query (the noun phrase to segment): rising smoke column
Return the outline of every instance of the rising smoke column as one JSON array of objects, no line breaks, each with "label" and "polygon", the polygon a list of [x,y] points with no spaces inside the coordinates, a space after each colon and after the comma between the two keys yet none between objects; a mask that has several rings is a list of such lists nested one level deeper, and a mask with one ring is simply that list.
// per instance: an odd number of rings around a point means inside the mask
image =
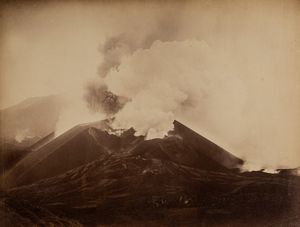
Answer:
[{"label": "rising smoke column", "polygon": [[125,97],[120,97],[109,91],[103,79],[113,70],[117,71],[122,62],[122,58],[131,55],[139,49],[149,49],[154,42],[158,40],[163,41],[171,41],[176,39],[178,31],[181,25],[180,20],[180,13],[176,11],[176,17],[174,13],[167,13],[163,15],[159,15],[158,19],[153,27],[148,30],[142,32],[138,31],[125,32],[120,34],[109,37],[100,46],[99,50],[103,58],[102,62],[98,68],[98,73],[99,77],[89,82],[86,86],[84,97],[90,110],[96,112],[104,112],[110,116],[122,108],[129,99]]},{"label": "rising smoke column", "polygon": [[142,26],[137,29],[130,29],[126,26],[125,31],[117,32],[107,37],[104,42],[99,46],[99,51],[102,57],[102,61],[98,68],[97,77],[89,81],[84,85],[83,94],[80,93],[83,91],[78,91],[80,97],[70,97],[68,101],[69,105],[65,107],[61,114],[56,126],[56,134],[57,136],[74,126],[80,123],[84,123],[111,118],[130,101],[129,97],[120,96],[110,91],[105,81],[105,79],[109,72],[118,69],[122,62],[123,57],[130,56],[137,50],[150,48],[153,43],[157,40],[167,41],[176,39],[177,33],[181,26],[181,14],[179,9],[173,9],[169,12],[165,10],[157,14],[153,23],[146,27]]}]

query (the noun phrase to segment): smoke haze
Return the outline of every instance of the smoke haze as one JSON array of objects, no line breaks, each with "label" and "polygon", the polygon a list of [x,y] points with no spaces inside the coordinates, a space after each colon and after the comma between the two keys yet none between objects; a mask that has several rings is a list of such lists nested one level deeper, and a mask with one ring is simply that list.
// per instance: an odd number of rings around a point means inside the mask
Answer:
[{"label": "smoke haze", "polygon": [[299,1],[201,1],[140,3],[133,1],[123,3],[83,3],[79,2],[26,5],[15,9],[9,5],[3,10],[4,15],[2,35],[5,61],[1,61],[1,72],[2,90],[6,98],[2,100],[2,106],[9,105],[25,97],[41,95],[45,93],[66,93],[71,101],[58,123],[58,128],[62,131],[77,124],[111,116],[115,116],[114,126],[125,128],[134,127],[138,134],[147,134],[147,138],[162,137],[172,126],[172,121],[176,119],[238,156],[261,168],[284,167],[295,167],[300,165],[300,144],[298,139],[300,132],[299,40]]}]

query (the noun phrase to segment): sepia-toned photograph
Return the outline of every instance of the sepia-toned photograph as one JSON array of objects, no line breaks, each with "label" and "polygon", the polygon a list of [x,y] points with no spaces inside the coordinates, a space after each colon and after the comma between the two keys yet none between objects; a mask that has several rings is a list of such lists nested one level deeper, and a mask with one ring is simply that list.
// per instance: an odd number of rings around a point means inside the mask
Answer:
[{"label": "sepia-toned photograph", "polygon": [[44,226],[145,227],[300,227],[300,0],[72,0],[0,0],[0,226],[7,227],[23,226],[34,227]]}]

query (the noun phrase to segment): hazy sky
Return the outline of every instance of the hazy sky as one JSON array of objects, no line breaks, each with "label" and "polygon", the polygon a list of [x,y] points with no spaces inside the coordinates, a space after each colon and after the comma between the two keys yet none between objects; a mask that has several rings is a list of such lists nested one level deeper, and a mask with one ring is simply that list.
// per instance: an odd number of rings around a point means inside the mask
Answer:
[{"label": "hazy sky", "polygon": [[[1,49],[1,81],[2,89],[1,108],[6,107],[27,97],[79,89],[83,80],[95,75],[101,56],[98,52],[99,45],[107,37],[113,34],[131,31],[142,33],[147,30],[163,15],[177,22],[179,27],[175,39],[184,38],[196,38],[222,46],[233,52],[241,51],[240,45],[248,44],[242,51],[255,52],[265,55],[264,59],[272,55],[273,51],[284,49],[284,51],[296,51],[296,24],[299,20],[299,4],[295,1],[230,1],[194,1],[182,1],[186,3],[170,3],[160,4],[161,1],[151,1],[156,3],[137,4],[136,1],[126,1],[122,4],[96,3],[83,3],[86,1],[57,1],[40,3],[33,1],[8,4],[2,6]],[[269,53],[259,52],[257,44],[267,48]],[[237,53],[238,61],[242,57],[246,58],[248,53]],[[292,75],[284,75],[287,81],[291,79]],[[296,59],[287,59],[291,62]]]},{"label": "hazy sky", "polygon": [[[164,41],[140,50],[137,48],[127,54],[118,71],[109,74],[106,82],[115,92],[127,95],[141,106],[141,102],[135,97],[150,96],[152,91],[166,91],[167,87],[151,89],[144,82],[154,77],[158,84],[170,84],[174,82],[172,73],[180,71],[182,76],[177,78],[179,84],[189,79],[191,88],[174,87],[180,91],[176,100],[186,101],[186,96],[192,93],[190,101],[198,107],[188,115],[182,114],[176,105],[172,105],[171,112],[210,138],[215,138],[220,144],[237,154],[251,158],[258,157],[270,165],[280,163],[294,165],[300,164],[299,154],[300,145],[298,141],[300,108],[299,47],[299,1],[286,0],[270,1],[225,1],[145,1],[141,4],[136,1],[127,1],[116,3],[85,1],[51,1],[20,3],[2,5],[1,30],[1,108],[14,104],[28,97],[46,95],[56,93],[65,93],[79,97],[84,90],[83,85],[91,79],[97,77],[97,70],[104,57],[98,50],[108,37],[126,34],[134,42],[147,39]],[[130,80],[142,90],[150,91],[146,94],[133,86]],[[121,118],[129,122],[128,115],[122,113]],[[198,61],[193,59],[198,59],[205,69],[198,67]],[[200,77],[194,69],[203,70]],[[156,75],[152,75],[152,69],[158,70]],[[269,163],[270,154],[276,154]],[[161,55],[165,57],[161,61],[157,61]],[[133,112],[136,106],[129,106]],[[200,94],[193,91],[200,89]],[[144,125],[136,125],[142,129]],[[199,53],[205,55],[200,58]]]}]

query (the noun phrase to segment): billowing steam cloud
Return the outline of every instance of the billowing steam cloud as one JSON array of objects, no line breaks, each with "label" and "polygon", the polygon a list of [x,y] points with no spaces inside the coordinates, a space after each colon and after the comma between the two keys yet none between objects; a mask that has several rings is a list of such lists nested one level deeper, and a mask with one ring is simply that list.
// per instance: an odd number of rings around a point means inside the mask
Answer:
[{"label": "billowing steam cloud", "polygon": [[[148,48],[140,48],[130,54],[126,52],[120,59],[118,66],[111,68],[101,80],[101,84],[106,85],[104,90],[118,97],[113,103],[117,103],[120,96],[126,98],[122,105],[117,104],[119,111],[115,111],[114,128],[134,128],[138,134],[147,135],[147,138],[162,137],[172,128],[172,122],[176,119],[185,123],[189,126],[241,157],[249,161],[246,168],[256,166],[256,169],[278,167],[279,159],[284,163],[285,158],[284,150],[289,149],[289,153],[300,149],[295,136],[288,138],[284,137],[287,130],[298,130],[287,122],[278,122],[274,126],[271,114],[282,116],[282,103],[279,97],[277,104],[270,96],[277,95],[262,92],[272,86],[277,86],[276,81],[271,80],[277,76],[275,72],[270,78],[273,62],[264,62],[266,73],[264,77],[270,84],[260,84],[261,88],[254,85],[251,76],[255,77],[256,70],[245,71],[231,53],[226,53],[211,47],[205,41],[191,40],[166,42],[156,41]],[[261,93],[262,102],[268,107],[260,110],[258,106],[261,102],[256,102],[257,96],[255,92]],[[260,63],[259,59],[252,63],[255,69]],[[271,154],[276,151],[276,157],[264,157],[264,155]],[[288,111],[285,117],[297,118]],[[261,157],[268,164],[261,164]],[[250,164],[255,161],[260,164]],[[277,142],[273,145],[274,137]],[[280,142],[283,137],[284,141]]]},{"label": "billowing steam cloud", "polygon": [[[134,127],[138,134],[146,134],[148,138],[159,137],[163,137],[172,127],[172,123],[175,119],[179,120],[192,119],[196,122],[206,117],[206,114],[216,115],[210,112],[215,105],[219,105],[224,106],[223,102],[239,104],[230,108],[241,108],[245,99],[245,90],[242,82],[235,75],[229,74],[228,69],[230,65],[225,55],[222,59],[221,54],[209,47],[206,42],[193,40],[166,42],[157,41],[148,49],[139,49],[131,55],[123,58],[118,70],[112,70],[104,80],[110,90],[119,96],[127,97],[131,100],[116,115],[115,126],[122,128]],[[218,115],[225,115],[229,112],[225,110]],[[238,114],[239,110],[235,109],[233,113]],[[230,117],[239,117],[237,116],[227,116]]]},{"label": "billowing steam cloud", "polygon": [[176,16],[169,14],[164,14],[160,15],[153,27],[147,30],[142,33],[139,31],[132,31],[129,33],[125,32],[121,34],[107,38],[104,43],[100,46],[99,50],[103,57],[103,60],[101,64],[98,69],[98,73],[100,77],[105,77],[113,69],[117,70],[121,62],[121,57],[131,54],[139,48],[144,49],[148,49],[156,40],[165,41],[169,41],[173,40],[177,38],[177,33],[180,27],[180,18],[179,11],[176,11]]},{"label": "billowing steam cloud", "polygon": [[[100,78],[104,78],[113,70],[118,71],[120,65],[123,57],[128,56],[135,52],[138,49],[148,49],[156,40],[167,41],[174,40],[177,36],[177,32],[180,26],[179,16],[176,17],[169,15],[161,15],[154,25],[154,27],[145,32],[140,34],[136,31],[129,33],[125,33],[107,38],[104,43],[100,46],[99,50],[103,57],[103,60],[98,69],[98,74]],[[126,98],[118,98],[112,92],[107,90],[107,87],[104,81],[100,79],[95,79],[95,81],[91,81],[86,87],[86,93],[84,94],[84,98],[87,102],[88,108],[93,111],[103,111],[108,114],[114,113],[121,109],[126,101]]]}]

